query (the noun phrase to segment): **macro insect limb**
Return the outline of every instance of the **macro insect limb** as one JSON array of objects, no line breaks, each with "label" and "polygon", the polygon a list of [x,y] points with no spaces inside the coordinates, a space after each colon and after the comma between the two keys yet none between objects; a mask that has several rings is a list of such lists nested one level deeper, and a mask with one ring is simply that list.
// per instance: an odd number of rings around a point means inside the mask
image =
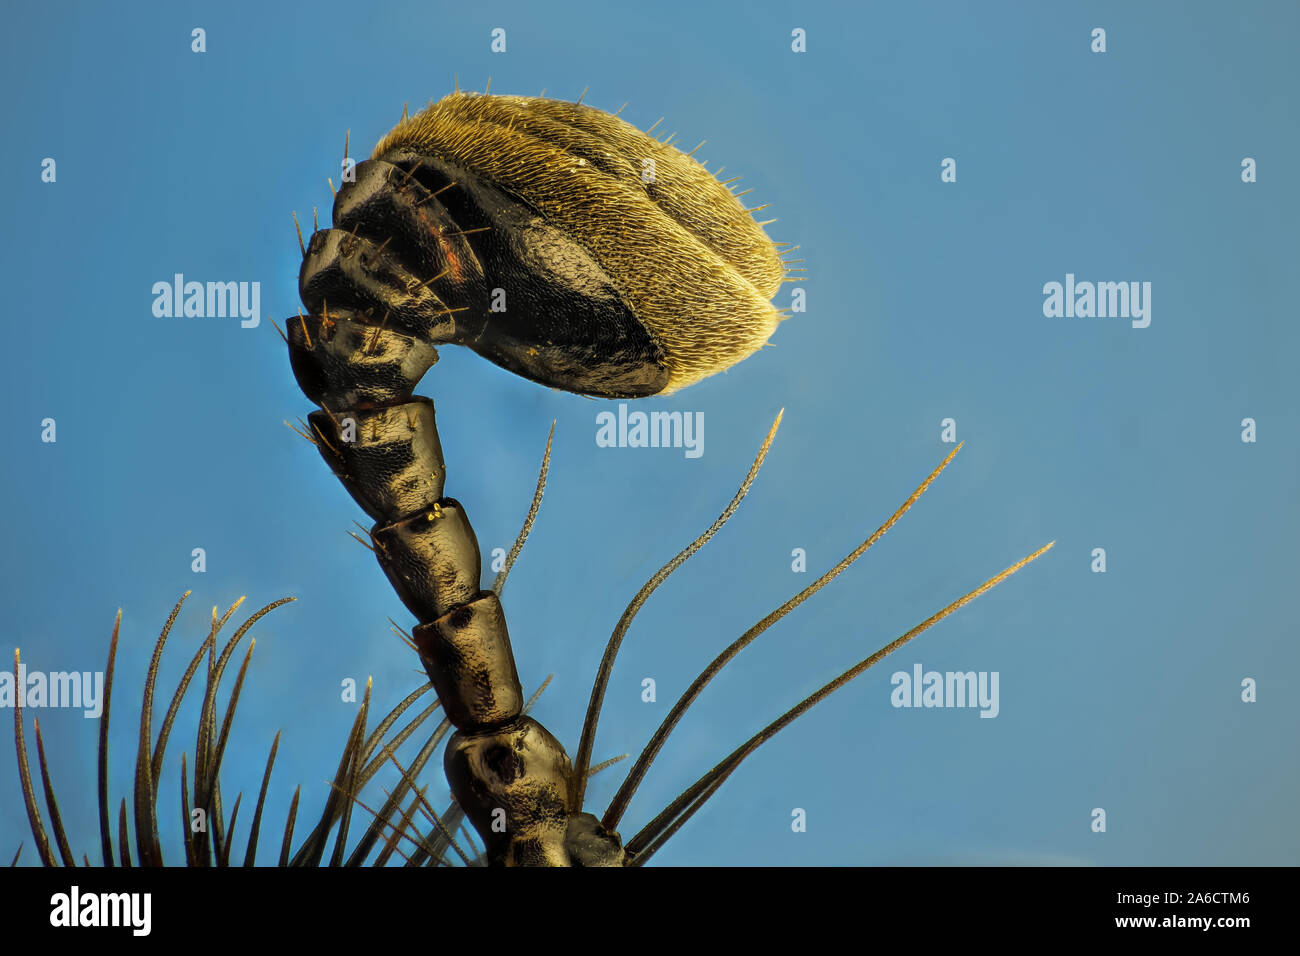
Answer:
[{"label": "macro insect limb", "polygon": [[[571,768],[561,746],[538,724],[521,713],[524,701],[498,595],[480,588],[480,558],[476,537],[459,502],[443,496],[445,472],[432,403],[410,393],[430,362],[405,362],[422,347],[433,357],[428,324],[418,322],[419,340],[407,333],[412,323],[399,321],[432,282],[399,284],[403,290],[390,311],[403,330],[379,337],[389,348],[370,362],[373,330],[365,333],[367,349],[360,349],[364,317],[355,311],[365,297],[351,294],[331,329],[316,319],[315,297],[337,299],[327,274],[345,263],[338,210],[365,210],[354,199],[374,179],[377,165],[363,169],[336,202],[335,229],[312,238],[303,270],[304,299],[313,315],[288,331],[295,371],[306,395],[323,407],[308,417],[319,451],[356,501],[376,522],[370,533],[377,558],[399,596],[420,623],[411,634],[456,733],[450,741],[445,762],[454,795],[488,843],[489,857],[495,861],[564,864],[573,858],[567,844],[572,813],[563,801]],[[574,855],[605,849],[597,820],[578,823]],[[505,809],[514,829],[509,835],[491,826],[490,814]],[[519,766],[504,768],[496,755],[504,749]],[[370,295],[377,300],[389,278],[381,278]],[[536,496],[518,546],[536,513]],[[350,440],[343,432],[344,421],[357,426]],[[462,229],[447,234],[460,236],[483,230]],[[339,255],[330,254],[330,241],[340,245]],[[445,265],[433,277],[444,279]],[[355,279],[345,267],[340,274]]]},{"label": "macro insect limb", "polygon": [[743,744],[686,790],[625,845],[633,866],[642,865],[703,805],[748,755],[790,723],[832,693],[936,623],[975,599],[1044,554],[1054,546],[1055,541],[1051,541],[992,577],[844,672],[793,707]]},{"label": "macro insect limb", "polygon": [[[417,849],[409,856],[403,854],[408,866],[420,866],[431,858],[435,863],[442,862],[448,848],[454,849],[466,865],[477,866],[486,864],[486,854],[480,854],[473,844],[472,835],[465,827],[465,814],[460,804],[453,799],[445,812],[439,815],[422,797],[419,801],[422,815],[433,824],[433,829],[423,836],[411,837],[412,842],[417,842]],[[422,751],[421,756],[408,768],[403,768],[395,758],[391,758],[406,782],[412,784],[428,754]],[[523,708],[523,715],[527,714],[552,680],[554,675],[549,675],[531,696]],[[458,829],[464,832],[467,843],[477,856],[469,857],[460,848],[452,833]],[[414,806],[408,808],[402,828],[408,827],[415,810]],[[431,746],[441,739],[441,734],[431,742]],[[375,759],[385,759],[387,755]]]},{"label": "macro insect limb", "polygon": [[924,493],[935,479],[943,472],[963,446],[959,443],[886,521],[862,543],[828,571],[763,618],[724,650],[708,665],[681,696],[649,741],[612,800],[602,820],[603,825],[611,830],[616,828],[633,796],[660,750],[686,711],[707,685],[729,662],[760,635],[828,584],[851,565],[887,533]]},{"label": "macro insect limb", "polygon": [[[443,860],[452,841],[452,832],[458,831],[463,834],[466,844],[477,851],[473,841],[473,832],[468,828],[465,811],[453,797],[445,812],[440,815],[435,813],[426,805],[422,812],[426,818],[432,817],[437,822],[434,828],[425,834],[425,842],[432,845],[432,858],[435,862]],[[523,714],[527,715],[555,676],[549,674],[524,705]],[[422,848],[413,853],[407,863],[408,866],[421,866],[431,857]],[[476,866],[488,865],[485,851],[469,861],[469,865]],[[410,774],[414,775],[417,771],[413,767]]]},{"label": "macro insect limb", "polygon": [[[473,530],[456,500],[442,497],[442,452],[415,446],[413,421],[423,415],[435,437],[432,407],[423,412],[410,396],[424,369],[406,358],[444,344],[462,344],[511,372],[576,394],[623,398],[669,393],[729,368],[766,345],[783,314],[770,304],[783,281],[799,281],[787,243],[774,244],[752,217],[726,181],[674,147],[594,109],[560,101],[461,93],[457,92],[391,131],[335,195],[333,225],[311,236],[298,280],[307,312],[322,315],[327,297],[340,309],[338,323],[314,317],[286,330],[295,373],[307,397],[338,416],[310,416],[318,450],[376,524],[371,533],[376,555],[396,592],[420,622],[410,636],[455,728],[443,764],[460,812],[476,826],[491,863],[617,865],[632,862],[611,830],[582,808],[597,726],[615,657],[635,614],[662,581],[721,528],[747,492],[776,432],[775,422],[741,489],[717,521],[641,587],[614,630],[598,668],[573,765],[554,736],[520,710],[522,694],[499,598],[504,572],[491,591],[479,591],[480,556]],[[607,818],[618,819],[676,721],[712,676],[756,636],[843,570],[897,519],[817,583],[765,618],[710,665],[637,760]],[[727,770],[706,777],[640,836],[634,848],[643,863],[724,781]],[[542,492],[551,441],[537,492],[504,571],[509,569],[531,525]],[[654,188],[647,188],[641,166],[647,155],[659,163]],[[356,443],[340,434],[340,420],[362,421]],[[373,329],[380,311],[394,328],[391,334]],[[441,842],[456,829],[444,823],[432,837]],[[628,235],[654,236],[653,252]],[[418,865],[426,848],[419,844],[407,864]],[[511,309],[496,308],[496,299],[509,293]]]}]

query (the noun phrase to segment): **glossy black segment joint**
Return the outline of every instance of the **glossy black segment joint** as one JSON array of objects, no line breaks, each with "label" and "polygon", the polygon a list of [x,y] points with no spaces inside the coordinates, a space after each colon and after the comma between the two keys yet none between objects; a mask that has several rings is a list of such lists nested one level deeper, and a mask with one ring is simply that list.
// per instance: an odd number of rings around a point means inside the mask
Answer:
[{"label": "glossy black segment joint", "polygon": [[453,307],[441,299],[434,288],[437,272],[424,275],[411,272],[393,251],[382,243],[335,228],[318,231],[311,238],[301,267],[299,280],[300,298],[310,313],[319,314],[327,309],[387,316],[387,325],[407,334],[418,336],[435,345],[456,339],[457,327]]},{"label": "glossy black segment joint", "polygon": [[474,599],[480,592],[481,561],[477,541],[462,507],[455,499],[443,498],[426,510],[389,524],[375,524],[371,536],[379,562],[398,596],[420,622],[434,621],[458,606]]},{"label": "glossy black segment joint", "polygon": [[573,766],[559,741],[534,719],[524,716],[503,727],[480,733],[457,731],[447,745],[443,763],[451,791],[485,842],[489,864],[496,865],[534,865],[567,866],[572,864],[566,845],[569,818],[568,785]]},{"label": "glossy black segment joint", "polygon": [[451,183],[445,181],[433,192],[412,172],[381,160],[365,160],[355,167],[356,181],[343,183],[335,198],[333,216],[334,229],[361,236],[383,246],[416,275],[441,275],[441,288],[465,287],[467,297],[481,297],[483,269],[471,245],[463,223],[459,223],[440,200]]},{"label": "glossy black segment joint", "polygon": [[316,411],[308,416],[320,453],[355,501],[373,519],[387,524],[402,516],[427,511],[443,497],[445,469],[432,400],[419,396],[409,402],[368,409],[344,409],[332,412]]},{"label": "glossy black segment joint", "polygon": [[410,396],[424,375],[438,361],[438,353],[432,345],[386,326],[382,314],[353,315],[331,307],[328,319],[321,315],[293,316],[285,321],[291,364],[299,386],[313,403],[329,409],[353,408],[404,401]]},{"label": "glossy black segment joint", "polygon": [[459,730],[476,731],[510,722],[522,713],[524,699],[501,603],[495,592],[483,591],[473,601],[455,608],[441,618],[415,628],[412,634],[431,681],[451,723]]}]

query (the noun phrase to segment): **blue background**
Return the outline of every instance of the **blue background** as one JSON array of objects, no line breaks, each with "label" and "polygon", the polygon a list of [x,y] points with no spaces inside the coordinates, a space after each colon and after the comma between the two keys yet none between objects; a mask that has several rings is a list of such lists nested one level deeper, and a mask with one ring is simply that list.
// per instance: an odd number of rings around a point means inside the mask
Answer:
[{"label": "blue background", "polygon": [[[181,591],[194,589],[164,661],[158,717],[215,604],[299,598],[263,621],[222,778],[228,809],[238,789],[253,799],[274,731],[284,731],[263,828],[262,861],[273,859],[292,786],[305,786],[300,827],[319,810],[356,705],[340,702],[340,680],[373,676],[380,714],[423,679],[385,620],[412,623],[369,554],[344,534],[361,515],[315,452],[281,423],[309,411],[270,323],[153,317],[151,286],[179,272],[199,281],[260,281],[262,315],[295,314],[299,257],[289,211],[326,220],[347,129],[360,157],[401,115],[454,88],[577,98],[658,130],[752,188],[773,238],[802,245],[809,309],[780,326],[770,348],[705,383],[637,408],[704,412],[705,451],[597,448],[595,414],[618,405],[546,390],[450,347],[421,389],[436,400],[452,495],[464,502],[485,551],[510,544],[526,509],[551,420],[558,421],[548,497],[505,596],[520,674],[528,689],[556,674],[534,713],[573,751],[603,641],[642,581],[708,524],[731,497],[777,410],[787,411],[769,460],[738,516],[652,599],[630,632],[612,681],[595,757],[638,751],[680,691],[719,649],[867,537],[945,455],[939,422],[951,416],[966,447],[911,513],[848,573],[761,638],[710,686],[659,759],[621,828],[626,838],[723,754],[805,694],[1005,566],[1054,538],[1055,550],[821,704],[752,757],[656,859],[664,864],[1054,863],[1123,864],[1296,864],[1300,859],[1294,588],[1297,492],[1295,353],[1297,7],[1293,3],[1001,4],[548,4],[13,4],[1,59],[8,217],[0,243],[6,351],[1,643],[39,670],[102,669],[115,610],[124,609],[112,733],[112,804],[130,791],[141,677],[159,627]],[[97,858],[93,720],[49,709],[40,716],[73,849]],[[1000,672],[1001,715],[890,707],[891,672],[924,668]],[[1065,277],[1152,282],[1152,322],[1044,318],[1042,285]],[[0,852],[35,862],[11,752],[0,764]],[[177,860],[176,779],[182,749],[193,755],[194,690],[169,747],[161,800],[165,851]],[[614,769],[593,780],[588,805],[602,810],[622,775]],[[1242,678],[1259,680],[1258,703],[1240,702]],[[1090,30],[1107,29],[1108,53],[1090,53]],[[492,28],[507,29],[508,53],[490,53]],[[57,444],[39,441],[42,418],[58,420]],[[942,158],[957,158],[958,182],[940,183]],[[207,29],[207,53],[190,52],[192,27]],[[790,52],[791,28],[807,30],[807,53]],[[1091,808],[1107,809],[1107,833],[1090,831]],[[191,573],[192,547],[207,549],[207,573]],[[40,182],[42,158],[57,159],[57,183]],[[1258,421],[1258,443],[1240,441],[1242,418]],[[1258,160],[1259,182],[1240,181],[1245,156]],[[642,678],[656,678],[658,703],[641,702]],[[794,547],[807,549],[808,573],[791,572]],[[1107,549],[1107,573],[1089,570],[1095,547]],[[807,810],[807,833],[791,832],[794,807]],[[446,799],[438,760],[424,777]]]}]

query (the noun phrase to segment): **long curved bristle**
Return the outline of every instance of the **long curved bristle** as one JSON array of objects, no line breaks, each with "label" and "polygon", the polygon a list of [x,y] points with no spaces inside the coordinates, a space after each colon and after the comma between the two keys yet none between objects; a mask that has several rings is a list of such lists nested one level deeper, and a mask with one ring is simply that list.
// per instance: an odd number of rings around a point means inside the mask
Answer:
[{"label": "long curved bristle", "polygon": [[221,850],[218,865],[222,867],[229,867],[230,854],[236,821],[242,798],[242,791],[237,796],[233,807],[229,824]]},{"label": "long curved bristle", "polygon": [[396,852],[409,862],[410,858],[398,848],[397,844],[403,838],[405,830],[411,826],[413,816],[427,786],[414,794],[402,813],[396,825],[392,827],[393,833],[386,837],[384,846],[374,861],[376,868],[386,865],[392,854]]},{"label": "long curved bristle", "polygon": [[277,865],[282,868],[290,866],[290,851],[301,791],[300,784],[296,789],[291,801],[282,841],[281,853]]},{"label": "long curved bristle", "polygon": [[696,679],[677,702],[649,741],[611,802],[602,821],[604,828],[613,832],[654,759],[685,712],[706,686],[737,654],[773,625],[819,591],[850,566],[886,534],[919,499],[951,462],[963,445],[958,444],[881,526],[857,547],[827,572],[763,618],[717,656]]},{"label": "long curved bristle", "polygon": [[190,683],[204,657],[215,644],[216,636],[243,601],[242,597],[233,603],[223,617],[217,619],[214,606],[209,635],[193,656],[172,698],[160,729],[154,748],[151,767],[154,783],[154,797],[156,801],[158,784],[166,747],[176,715]]},{"label": "long curved bristle", "polygon": [[[50,848],[48,838],[37,807],[29,767],[23,729],[21,694],[15,694],[14,720],[15,726],[15,740],[18,756],[20,782],[29,821],[37,847],[38,854],[45,865],[51,867],[57,865]],[[15,687],[21,686],[20,675],[21,660],[19,649],[14,650],[14,675]]]},{"label": "long curved bristle", "polygon": [[713,524],[696,538],[648,580],[629,603],[608,642],[594,682],[575,760],[569,804],[576,809],[582,808],[588,770],[600,713],[615,659],[624,637],[636,614],[653,593],[668,576],[701,548],[723,527],[736,511],[752,485],[770,448],[784,413],[784,408],[777,415],[739,489]]},{"label": "long curved bristle", "polygon": [[[438,815],[423,797],[420,802],[421,811],[426,817],[445,838],[467,866],[470,865],[470,860],[462,850],[442,816]],[[388,757],[404,778],[411,784],[413,789],[415,781],[407,769],[403,768],[393,753],[389,750]]]},{"label": "long curved bristle", "polygon": [[[293,859],[292,866],[318,866],[323,856],[326,842],[341,804],[340,792],[348,777],[352,763],[362,742],[364,730],[364,704],[354,721],[333,779],[334,790],[328,795],[324,809],[318,823]],[[372,683],[367,681],[366,704]]]},{"label": "long curved bristle", "polygon": [[948,605],[820,688],[752,737],[685,791],[625,845],[633,866],[642,865],[703,805],[748,755],[786,726],[832,693],[939,621],[977,598],[1051,549],[1055,545],[1052,541],[1023,558]]},{"label": "long curved bristle", "polygon": [[[389,794],[378,816],[373,820],[345,865],[359,867],[382,835],[384,826],[393,826],[392,817],[400,806],[400,802],[411,788],[413,780],[423,769],[451,728],[450,722],[444,719],[426,741],[424,745],[411,763],[409,772]],[[403,741],[400,735],[384,745],[384,754],[376,756],[372,762],[387,762],[388,755]],[[436,702],[411,724],[418,726],[438,706]],[[366,782],[377,771],[367,767],[365,777]],[[355,789],[359,792],[365,783],[360,781]]]},{"label": "long curved bristle", "polygon": [[187,865],[192,867],[197,865],[191,838],[191,813],[188,784],[186,769],[186,755],[182,753],[180,765],[180,782],[182,838],[186,854]]},{"label": "long curved bristle", "polygon": [[130,856],[130,847],[128,835],[128,821],[126,800],[124,796],[120,803],[118,821],[119,834],[118,839],[118,846],[120,857],[120,865],[125,868],[132,867]]},{"label": "long curved bristle", "polygon": [[157,824],[154,796],[156,792],[153,779],[152,729],[151,724],[154,693],[162,652],[180,611],[191,593],[188,589],[177,602],[166,621],[154,648],[146,676],[139,729],[135,783],[134,803],[137,849],[140,866],[162,866],[163,862]]},{"label": "long curved bristle", "polygon": [[[362,758],[361,762],[367,764],[363,781],[368,781],[376,768],[384,763],[384,756],[372,757],[387,733],[400,717],[421,697],[433,688],[427,681],[409,694],[385,716],[365,740],[361,750]],[[435,696],[434,702],[427,707],[424,712],[411,721],[394,739],[394,746],[398,746],[433,712],[441,706]]]},{"label": "long curved bristle", "polygon": [[225,668],[239,643],[252,627],[271,611],[295,600],[292,596],[272,602],[250,615],[228,640],[219,657],[215,657],[215,633],[218,625],[214,623],[213,640],[207,643],[208,655],[207,677],[200,713],[194,764],[194,808],[204,810],[208,820],[207,837],[201,833],[192,835],[198,864],[205,866],[211,855],[219,855],[224,844],[225,828],[218,778],[219,770],[248,660],[247,653],[225,714],[219,737],[216,722],[216,696]]},{"label": "long curved bristle", "polygon": [[208,792],[215,792],[220,769],[227,746],[236,708],[238,703],[253,651],[256,645],[256,640],[252,640],[247,649],[230,696],[208,772]]},{"label": "long curved bristle", "polygon": [[[330,867],[336,867],[342,865],[352,814],[353,800],[343,801],[341,817],[333,851],[331,856]],[[353,752],[347,775],[347,790],[345,795],[355,798],[358,791],[357,780],[362,759],[362,755],[359,747]],[[359,715],[359,727],[364,734],[373,680],[368,679]]]},{"label": "long curved bristle", "polygon": [[108,792],[108,735],[116,653],[120,629],[122,612],[119,607],[113,628],[105,676],[104,703],[100,722],[97,761],[97,782],[102,859],[105,869],[114,867]]},{"label": "long curved bristle", "polygon": [[523,547],[531,531],[540,506],[545,488],[548,472],[556,421],[553,421],[550,429],[534,495],[523,525],[505,561],[492,586],[491,590],[499,596],[502,594],[508,575]]},{"label": "long curved bristle", "polygon": [[256,851],[261,819],[270,778],[280,740],[280,733],[277,732],[270,750],[260,789],[248,839],[243,866],[252,867],[255,862]]},{"label": "long curved bristle", "polygon": [[44,794],[51,819],[51,825],[54,831],[55,839],[65,866],[75,867],[76,863],[65,833],[50,777],[39,721],[35,717],[33,721]]}]

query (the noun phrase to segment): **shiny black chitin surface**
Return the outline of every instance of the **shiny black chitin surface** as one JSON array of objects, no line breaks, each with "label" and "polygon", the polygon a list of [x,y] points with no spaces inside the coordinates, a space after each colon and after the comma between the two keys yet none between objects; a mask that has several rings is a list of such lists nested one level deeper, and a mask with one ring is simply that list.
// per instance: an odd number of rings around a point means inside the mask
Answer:
[{"label": "shiny black chitin surface", "polygon": [[730,366],[763,345],[779,318],[769,302],[784,271],[773,246],[732,194],[690,158],[598,109],[551,100],[454,94],[403,122],[346,176],[335,197],[332,226],[314,232],[306,246],[298,284],[306,313],[289,320],[287,337],[293,370],[304,393],[321,407],[309,416],[313,442],[360,507],[374,520],[370,543],[397,594],[419,623],[411,635],[455,732],[446,749],[445,768],[454,797],[484,839],[490,863],[510,865],[621,865],[629,861],[617,834],[580,808],[583,789],[565,749],[543,726],[527,715],[500,599],[482,588],[478,543],[462,506],[444,493],[446,475],[432,402],[412,392],[445,343],[465,346],[502,367],[544,385],[601,397],[638,397],[670,392]]}]

